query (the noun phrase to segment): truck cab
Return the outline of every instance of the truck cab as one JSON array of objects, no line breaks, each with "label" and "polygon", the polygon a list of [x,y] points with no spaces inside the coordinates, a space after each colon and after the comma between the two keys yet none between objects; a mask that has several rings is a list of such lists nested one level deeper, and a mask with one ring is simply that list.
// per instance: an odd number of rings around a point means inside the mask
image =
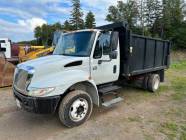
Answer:
[{"label": "truck cab", "polygon": [[[131,78],[126,78],[123,73],[123,60],[121,57],[121,40],[122,34],[115,30],[110,30],[110,25],[108,30],[104,28],[100,29],[81,30],[62,34],[58,41],[55,49],[53,55],[40,58],[22,63],[17,66],[14,76],[13,91],[17,104],[17,106],[31,112],[40,113],[53,113],[58,112],[60,120],[65,126],[70,127],[77,126],[85,122],[90,116],[94,105],[107,107],[123,100],[123,99],[115,94],[113,99],[108,101],[104,101],[104,96],[120,88],[117,84],[121,82],[125,79],[129,80]],[[154,88],[154,91],[158,89],[160,81],[159,75],[155,74],[157,70],[152,72],[155,73],[151,77],[151,84]],[[143,74],[144,78],[147,74]],[[142,74],[139,75],[140,79]]]},{"label": "truck cab", "polygon": [[3,50],[6,58],[11,58],[11,41],[7,38],[0,38],[0,50]]}]

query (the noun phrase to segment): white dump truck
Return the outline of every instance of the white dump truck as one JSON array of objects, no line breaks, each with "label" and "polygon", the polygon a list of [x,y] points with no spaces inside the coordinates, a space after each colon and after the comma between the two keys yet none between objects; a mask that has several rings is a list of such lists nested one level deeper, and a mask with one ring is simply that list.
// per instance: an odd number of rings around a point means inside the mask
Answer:
[{"label": "white dump truck", "polygon": [[[170,42],[132,34],[128,29],[126,23],[116,23],[113,24],[102,26],[95,29],[75,31],[61,35],[57,45],[52,55],[25,62],[17,66],[14,76],[13,91],[17,104],[17,106],[25,110],[37,113],[58,113],[60,120],[65,126],[72,127],[80,125],[88,119],[92,113],[93,105],[109,107],[123,100],[122,98],[118,96],[116,91],[122,87],[124,83],[136,83],[145,89],[154,92],[158,90],[160,82],[164,82],[164,70],[169,67],[170,53]],[[110,100],[104,97],[108,95],[114,97]]]}]

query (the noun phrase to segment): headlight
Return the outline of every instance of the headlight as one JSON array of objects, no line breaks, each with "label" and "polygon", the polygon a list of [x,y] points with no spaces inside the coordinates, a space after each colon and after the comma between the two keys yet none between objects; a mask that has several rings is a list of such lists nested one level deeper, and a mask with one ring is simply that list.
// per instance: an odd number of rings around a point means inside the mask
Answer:
[{"label": "headlight", "polygon": [[43,96],[48,94],[55,90],[55,88],[51,87],[50,88],[46,88],[34,89],[30,89],[32,90],[28,91],[28,95],[33,96]]},{"label": "headlight", "polygon": [[29,66],[27,66],[27,69],[28,73],[32,75],[33,73],[34,75],[35,69],[33,67]]},{"label": "headlight", "polygon": [[16,66],[14,73],[14,80],[15,78],[15,77],[18,71],[18,68]]}]

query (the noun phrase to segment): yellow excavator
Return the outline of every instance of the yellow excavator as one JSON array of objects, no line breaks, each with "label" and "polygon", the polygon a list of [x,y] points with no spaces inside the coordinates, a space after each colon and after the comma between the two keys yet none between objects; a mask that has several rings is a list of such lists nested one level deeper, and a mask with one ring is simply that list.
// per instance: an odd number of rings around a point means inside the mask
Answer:
[{"label": "yellow excavator", "polygon": [[23,62],[34,59],[40,57],[45,56],[51,54],[52,54],[52,53],[54,49],[53,45],[52,47],[38,46],[20,46],[19,49],[19,54],[18,58],[19,56],[19,61],[20,63]]},{"label": "yellow excavator", "polygon": [[55,46],[56,46],[59,39],[63,32],[59,31],[56,31],[54,34],[53,39],[52,46],[27,46],[29,45],[24,46],[20,46],[19,49],[19,61],[20,63],[23,62],[34,59],[40,57],[52,54],[52,53],[54,50]]},{"label": "yellow excavator", "polygon": [[57,43],[59,39],[63,32],[59,31],[56,31],[54,34],[52,46],[40,46],[22,45],[12,45],[10,40],[8,39],[1,39],[0,37],[0,88],[3,87],[11,86],[13,81],[13,78],[14,70],[16,66],[16,64],[30,60],[44,56],[52,54]]}]

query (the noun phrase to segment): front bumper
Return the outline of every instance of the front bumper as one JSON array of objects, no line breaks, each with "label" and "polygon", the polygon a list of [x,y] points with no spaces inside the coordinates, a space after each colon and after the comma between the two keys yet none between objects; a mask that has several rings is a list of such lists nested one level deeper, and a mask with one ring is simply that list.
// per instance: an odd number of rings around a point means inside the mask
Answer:
[{"label": "front bumper", "polygon": [[60,101],[60,96],[46,97],[33,97],[24,95],[20,93],[14,89],[13,88],[13,92],[16,99],[19,100],[21,108],[22,108],[27,111],[30,112],[32,112],[40,114],[48,114],[55,113],[55,112]]}]

